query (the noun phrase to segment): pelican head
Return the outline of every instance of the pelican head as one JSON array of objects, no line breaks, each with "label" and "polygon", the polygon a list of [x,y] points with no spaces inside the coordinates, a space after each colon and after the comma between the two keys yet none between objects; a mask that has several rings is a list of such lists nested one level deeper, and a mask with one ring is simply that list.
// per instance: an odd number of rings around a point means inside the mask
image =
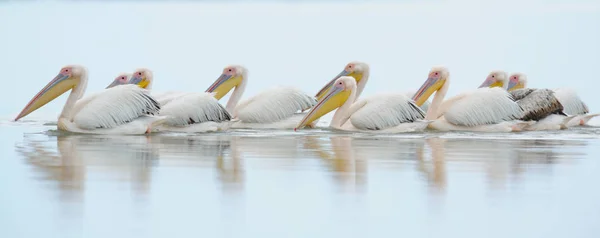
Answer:
[{"label": "pelican head", "polygon": [[107,89],[112,87],[120,85],[127,84],[132,74],[122,73],[120,75],[116,77],[112,83],[106,87]]},{"label": "pelican head", "polygon": [[153,75],[152,71],[148,69],[144,68],[139,68],[141,69],[138,69],[134,72],[129,80],[129,84],[135,84],[142,88],[150,90],[152,85]]},{"label": "pelican head", "polygon": [[502,71],[492,71],[487,77],[485,81],[479,86],[479,88],[490,87],[501,87],[507,89],[508,85],[508,80],[506,72]]},{"label": "pelican head", "polygon": [[342,72],[341,72],[325,85],[316,95],[317,100],[320,100],[336,81],[338,79],[343,76],[350,76],[355,79],[357,83],[361,81],[365,75],[369,73],[369,66],[367,63],[356,61],[354,61],[347,64]]},{"label": "pelican head", "polygon": [[213,84],[205,91],[209,93],[214,93],[215,99],[219,100],[226,95],[227,95],[230,90],[241,85],[243,81],[247,79],[247,70],[245,67],[238,65],[231,65],[224,68],[222,73],[219,78],[217,78]]},{"label": "pelican head", "polygon": [[422,106],[423,103],[436,91],[440,90],[445,84],[449,77],[449,71],[444,67],[434,67],[430,70],[428,78],[425,82],[419,89],[412,98],[418,106]]},{"label": "pelican head", "polygon": [[356,79],[350,76],[342,76],[335,80],[333,85],[331,89],[327,91],[314,107],[309,111],[294,130],[305,127],[311,123],[316,120],[335,109],[340,107],[347,101],[351,94],[352,90],[356,90]]},{"label": "pelican head", "polygon": [[40,108],[69,90],[74,88],[80,83],[81,79],[87,77],[87,70],[83,66],[75,65],[69,65],[62,68],[56,77],[51,81],[41,90],[34,96],[20,113],[15,119],[15,121],[26,116],[32,112]]},{"label": "pelican head", "polygon": [[513,73],[509,78],[509,80],[508,91],[512,91],[518,89],[525,88],[527,83],[527,76],[521,73]]}]

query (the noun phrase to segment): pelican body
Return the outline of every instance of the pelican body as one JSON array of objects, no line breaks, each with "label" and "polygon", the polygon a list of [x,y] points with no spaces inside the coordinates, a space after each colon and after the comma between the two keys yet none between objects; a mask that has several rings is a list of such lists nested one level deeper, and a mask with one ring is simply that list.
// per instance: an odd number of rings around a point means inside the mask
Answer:
[{"label": "pelican body", "polygon": [[[558,101],[563,107],[562,112],[569,117],[574,117],[566,123],[568,127],[580,126],[587,125],[588,121],[593,118],[600,114],[589,114],[589,110],[586,104],[582,101],[578,95],[573,89],[567,88],[560,88],[551,90]],[[510,83],[508,89],[509,91],[522,90],[527,88],[527,76],[521,73],[516,73],[510,76]]]},{"label": "pelican body", "polygon": [[325,94],[323,94],[317,105],[310,110],[294,130],[302,128],[331,111],[337,108],[329,127],[336,129],[350,131],[385,133],[413,132],[424,130],[430,122],[422,120],[426,114],[413,101],[404,94],[400,93],[396,94],[382,94],[360,100],[357,100],[358,89],[356,79],[350,76],[341,76],[334,83]]},{"label": "pelican body", "polygon": [[76,65],[69,65],[61,69],[60,73],[37,94],[30,101],[15,119],[17,121],[50,102],[67,91],[72,90],[57,121],[58,130],[78,133],[95,134],[141,134],[150,133],[152,127],[157,126],[164,122],[164,117],[154,116],[160,113],[160,104],[145,90],[133,85],[119,85],[82,98],[87,86],[87,71],[84,67]]},{"label": "pelican body", "polygon": [[[555,96],[553,91],[546,89],[519,89],[509,91],[513,99],[524,111],[523,116],[519,120],[529,121],[533,123],[523,129],[529,131],[538,130],[558,130],[567,128],[567,124],[572,118],[563,113],[563,106]],[[511,84],[510,82],[515,76],[508,77],[505,71],[492,71],[479,88],[488,87],[500,87],[507,90]]]},{"label": "pelican body", "polygon": [[219,100],[233,90],[233,91],[226,105],[227,111],[231,113],[235,121],[230,128],[272,129],[292,129],[305,114],[301,112],[313,107],[316,103],[316,99],[293,87],[277,87],[266,90],[246,100],[239,102],[247,85],[248,71],[245,67],[238,65],[232,65],[224,68],[222,73],[206,91],[208,93],[213,93],[215,98]]},{"label": "pelican body", "polygon": [[[161,126],[156,128],[157,131],[184,132],[197,133],[227,130],[231,124],[231,116],[227,111],[214,97],[212,93],[196,92],[166,92],[155,96],[161,107],[160,115],[166,117],[166,121]],[[128,83],[137,85],[142,88],[150,90],[153,82],[153,73],[148,69],[142,68],[136,70],[131,77]]]},{"label": "pelican body", "polygon": [[436,93],[426,113],[425,120],[434,120],[428,127],[435,130],[446,131],[468,131],[491,132],[503,132],[522,131],[524,127],[533,124],[516,119],[523,117],[523,111],[506,90],[497,87],[487,88],[481,88],[460,94],[443,101],[446,94],[450,83],[448,70],[444,67],[435,67],[430,70],[428,78],[425,82],[415,94],[413,99],[417,105],[422,105],[434,92]]}]

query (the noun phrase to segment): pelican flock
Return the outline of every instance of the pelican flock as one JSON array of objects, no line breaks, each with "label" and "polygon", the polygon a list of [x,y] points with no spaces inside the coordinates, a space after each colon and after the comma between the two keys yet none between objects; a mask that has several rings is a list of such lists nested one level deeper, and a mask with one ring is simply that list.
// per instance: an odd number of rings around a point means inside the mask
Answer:
[{"label": "pelican flock", "polygon": [[[154,74],[149,68],[139,68],[130,73],[121,73],[105,88],[85,96],[89,74],[85,67],[78,65],[67,65],[60,70],[59,74],[37,93],[16,117],[15,121],[25,117],[70,90],[71,91],[57,120],[57,130],[88,134],[145,134],[161,132],[174,132],[197,133],[227,131],[237,129],[291,129],[316,128],[319,120],[330,112],[335,111],[327,127],[336,130],[376,133],[397,133],[433,131],[512,132],[548,130],[564,130],[572,127],[589,126],[588,122],[599,114],[589,113],[588,107],[573,89],[565,88],[552,89],[542,88],[527,88],[527,76],[521,72],[509,75],[503,70],[492,70],[478,87],[446,98],[450,84],[450,73],[446,67],[432,67],[425,82],[416,90],[398,88],[392,93],[379,93],[360,98],[370,79],[370,66],[360,60],[347,63],[342,71],[323,85],[313,96],[298,88],[291,86],[275,86],[244,99],[245,90],[249,82],[248,69],[241,65],[228,65],[205,91],[190,89],[182,91],[153,92]],[[228,95],[228,99],[224,106],[220,100]]]},{"label": "pelican flock", "polygon": [[134,85],[120,85],[106,89],[97,93],[83,97],[87,86],[87,69],[82,66],[70,65],[61,69],[58,75],[36,94],[14,120],[16,121],[28,115],[66,92],[72,90],[57,121],[57,128],[63,131],[93,134],[140,134],[149,133],[153,127],[165,122],[165,117],[157,116],[161,108],[155,99],[145,90]]}]

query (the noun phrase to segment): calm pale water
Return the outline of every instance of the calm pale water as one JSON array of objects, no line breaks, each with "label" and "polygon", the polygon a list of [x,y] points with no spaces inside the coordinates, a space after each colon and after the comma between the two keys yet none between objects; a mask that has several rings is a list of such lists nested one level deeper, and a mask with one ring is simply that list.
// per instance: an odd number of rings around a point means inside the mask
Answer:
[{"label": "calm pale water", "polygon": [[0,232],[3,237],[400,237],[596,237],[600,232],[600,194],[597,183],[600,179],[599,128],[585,128],[556,132],[535,132],[506,134],[428,133],[392,135],[353,134],[321,129],[298,131],[259,131],[241,130],[224,133],[198,135],[178,134],[155,134],[151,136],[115,136],[69,135],[56,132],[54,126],[30,121],[16,123],[4,121],[0,125],[2,137],[0,167]]}]

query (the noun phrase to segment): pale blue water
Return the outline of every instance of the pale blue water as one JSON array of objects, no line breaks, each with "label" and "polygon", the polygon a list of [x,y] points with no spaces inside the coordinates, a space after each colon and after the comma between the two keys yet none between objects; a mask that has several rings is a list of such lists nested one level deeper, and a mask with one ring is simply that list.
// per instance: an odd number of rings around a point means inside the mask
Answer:
[{"label": "pale blue water", "polygon": [[382,136],[336,132],[320,129],[299,132],[245,130],[203,135],[157,134],[150,136],[112,136],[64,135],[38,123],[6,123],[1,125],[0,191],[0,233],[5,237],[307,237],[387,237],[396,236],[419,237],[596,237],[599,232],[600,196],[596,185],[600,177],[599,129],[587,128],[556,132],[533,132],[508,134],[424,133]]},{"label": "pale blue water", "polygon": [[371,65],[371,77],[362,95],[418,89],[431,66],[446,65],[451,73],[450,95],[477,87],[491,70],[527,73],[531,87],[573,87],[594,112],[598,112],[596,71],[600,53],[600,5],[595,1],[528,1],[396,1],[303,3],[274,1],[202,4],[197,1],[104,2],[98,1],[3,1],[0,5],[0,102],[0,200],[0,237],[428,237],[599,237],[600,197],[597,184],[600,179],[598,128],[571,129],[567,131],[500,134],[454,133],[426,133],[379,136],[341,133],[320,129],[297,132],[245,130],[205,135],[100,136],[62,135],[45,123],[55,121],[66,99],[64,95],[17,123],[8,121],[66,64],[82,64],[91,71],[87,93],[101,90],[117,75],[143,66],[155,71],[154,91],[180,90],[204,91],[228,64],[244,64],[250,72],[244,99],[274,85],[292,85],[312,94],[343,69],[347,62],[358,59]]}]

